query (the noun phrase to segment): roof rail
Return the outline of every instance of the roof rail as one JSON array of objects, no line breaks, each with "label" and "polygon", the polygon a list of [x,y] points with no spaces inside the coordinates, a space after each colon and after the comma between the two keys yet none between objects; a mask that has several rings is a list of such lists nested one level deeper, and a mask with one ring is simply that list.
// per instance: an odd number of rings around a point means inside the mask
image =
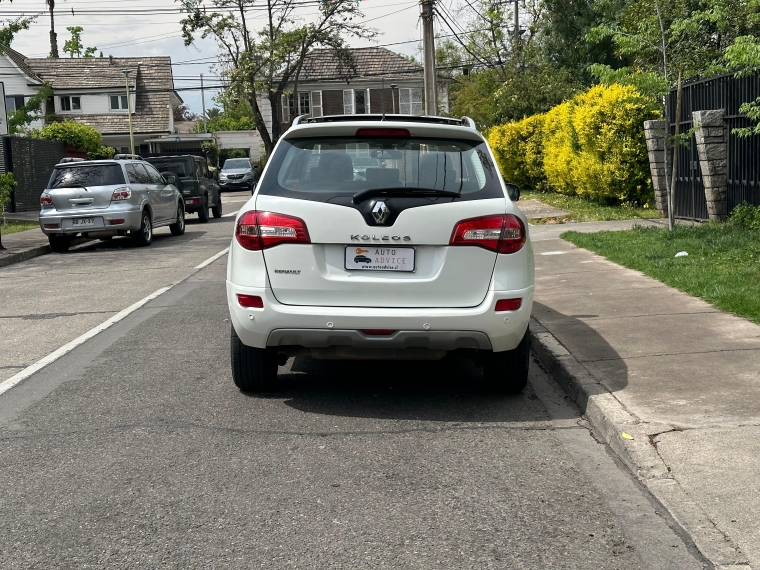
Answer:
[{"label": "roof rail", "polygon": [[458,119],[448,117],[421,115],[389,114],[355,114],[353,115],[331,115],[319,117],[313,117],[306,115],[299,116],[293,123],[293,125],[299,124],[314,123],[346,122],[351,121],[392,121],[463,126],[471,128],[476,128],[473,120],[467,117]]},{"label": "roof rail", "polygon": [[295,117],[292,123],[292,126],[296,126],[302,122],[302,119],[306,119],[310,117],[310,115],[300,115]]},{"label": "roof rail", "polygon": [[143,160],[143,159],[140,155],[132,154],[115,154],[114,159],[115,160],[127,160],[131,159],[136,160]]},{"label": "roof rail", "polygon": [[59,160],[59,164],[65,163],[78,162],[85,161],[85,159],[84,158],[70,157],[65,157]]}]

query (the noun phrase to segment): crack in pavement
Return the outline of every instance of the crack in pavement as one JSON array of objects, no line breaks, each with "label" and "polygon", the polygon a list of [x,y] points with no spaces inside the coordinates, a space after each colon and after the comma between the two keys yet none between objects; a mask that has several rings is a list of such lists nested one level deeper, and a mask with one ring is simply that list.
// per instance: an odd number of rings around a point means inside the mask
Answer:
[{"label": "crack in pavement", "polygon": [[259,430],[206,425],[181,422],[173,423],[149,423],[127,424],[97,427],[89,429],[67,430],[52,432],[39,432],[8,434],[0,434],[0,441],[27,440],[51,437],[62,437],[74,435],[137,429],[174,429],[181,430],[194,429],[206,431],[246,435],[300,436],[323,437],[408,434],[412,433],[443,433],[455,431],[481,431],[488,430],[511,431],[523,431],[527,432],[590,429],[581,424],[574,426],[537,426],[531,427],[490,425],[470,426],[454,425],[435,428],[429,427],[410,428],[397,430],[339,431],[327,431],[321,432],[281,430]]}]

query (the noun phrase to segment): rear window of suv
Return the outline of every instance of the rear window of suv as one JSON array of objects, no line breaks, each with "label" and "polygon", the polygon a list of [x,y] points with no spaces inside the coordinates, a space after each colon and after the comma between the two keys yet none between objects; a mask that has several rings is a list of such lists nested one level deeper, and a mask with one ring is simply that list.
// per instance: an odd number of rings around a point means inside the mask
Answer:
[{"label": "rear window of suv", "polygon": [[125,179],[121,166],[115,163],[113,164],[95,164],[76,166],[66,166],[56,167],[53,172],[48,187],[49,189],[62,188],[103,186],[125,184]]},{"label": "rear window of suv", "polygon": [[178,160],[169,161],[161,159],[156,160],[148,160],[148,162],[156,168],[160,173],[169,172],[183,178],[193,176],[193,165],[187,161],[176,161]]},{"label": "rear window of suv", "polygon": [[336,137],[283,140],[272,158],[272,163],[260,185],[259,193],[322,201],[337,195],[350,195],[370,188],[403,188],[410,187],[457,192],[465,199],[478,199],[504,197],[496,170],[485,143],[476,141],[414,138],[377,138]]}]

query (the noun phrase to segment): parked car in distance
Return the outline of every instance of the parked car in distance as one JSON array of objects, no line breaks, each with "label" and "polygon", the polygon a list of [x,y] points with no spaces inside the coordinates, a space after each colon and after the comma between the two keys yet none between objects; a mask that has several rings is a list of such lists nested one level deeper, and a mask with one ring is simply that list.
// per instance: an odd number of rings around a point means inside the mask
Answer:
[{"label": "parked car in distance", "polygon": [[161,174],[174,174],[178,180],[178,187],[183,197],[187,213],[197,213],[200,223],[206,223],[209,219],[209,208],[215,218],[220,218],[223,212],[219,185],[210,172],[205,158],[191,155],[179,155],[175,156],[153,157],[147,159]]},{"label": "parked car in distance", "polygon": [[[502,180],[492,151],[472,119],[380,114],[297,118],[278,141],[252,197],[239,211],[228,255],[226,288],[231,324],[230,355],[233,381],[242,391],[265,391],[276,386],[278,367],[290,358],[302,356],[320,359],[411,360],[440,360],[452,353],[469,358],[483,370],[484,384],[495,393],[518,393],[526,386],[530,360],[530,333],[528,329],[534,294],[534,259],[527,220],[515,204],[520,190]],[[377,162],[367,166],[361,176],[356,170],[357,148]]]},{"label": "parked car in distance", "polygon": [[139,245],[146,246],[152,242],[154,228],[169,226],[173,235],[182,235],[185,230],[185,207],[183,199],[175,184],[177,180],[173,174],[162,176],[154,167],[135,155],[116,155],[115,160],[100,160],[64,159],[54,169],[47,187],[41,195],[39,221],[41,229],[48,237],[51,249],[59,253],[67,251],[76,235],[102,239],[130,235]]},{"label": "parked car in distance", "polygon": [[237,190],[242,189],[252,191],[256,181],[255,178],[256,175],[254,167],[249,158],[236,158],[225,160],[219,175],[219,183],[222,190]]}]

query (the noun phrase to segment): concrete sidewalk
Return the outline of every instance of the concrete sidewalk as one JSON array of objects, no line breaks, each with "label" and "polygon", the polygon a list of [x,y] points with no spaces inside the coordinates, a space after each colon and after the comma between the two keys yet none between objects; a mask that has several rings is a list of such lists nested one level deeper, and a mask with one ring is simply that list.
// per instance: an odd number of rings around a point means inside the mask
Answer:
[{"label": "concrete sidewalk", "polygon": [[50,251],[47,237],[38,229],[32,229],[14,233],[7,235],[2,235],[2,244],[6,249],[0,251],[0,267],[2,267],[28,259],[49,253]]},{"label": "concrete sidewalk", "polygon": [[555,226],[530,226],[536,257],[536,288],[532,327],[535,353],[585,411],[599,433],[692,537],[700,550],[719,568],[760,569],[760,406],[760,325],[721,312],[704,302],[557,238],[559,231],[578,230],[623,229],[624,224],[617,222]]}]

